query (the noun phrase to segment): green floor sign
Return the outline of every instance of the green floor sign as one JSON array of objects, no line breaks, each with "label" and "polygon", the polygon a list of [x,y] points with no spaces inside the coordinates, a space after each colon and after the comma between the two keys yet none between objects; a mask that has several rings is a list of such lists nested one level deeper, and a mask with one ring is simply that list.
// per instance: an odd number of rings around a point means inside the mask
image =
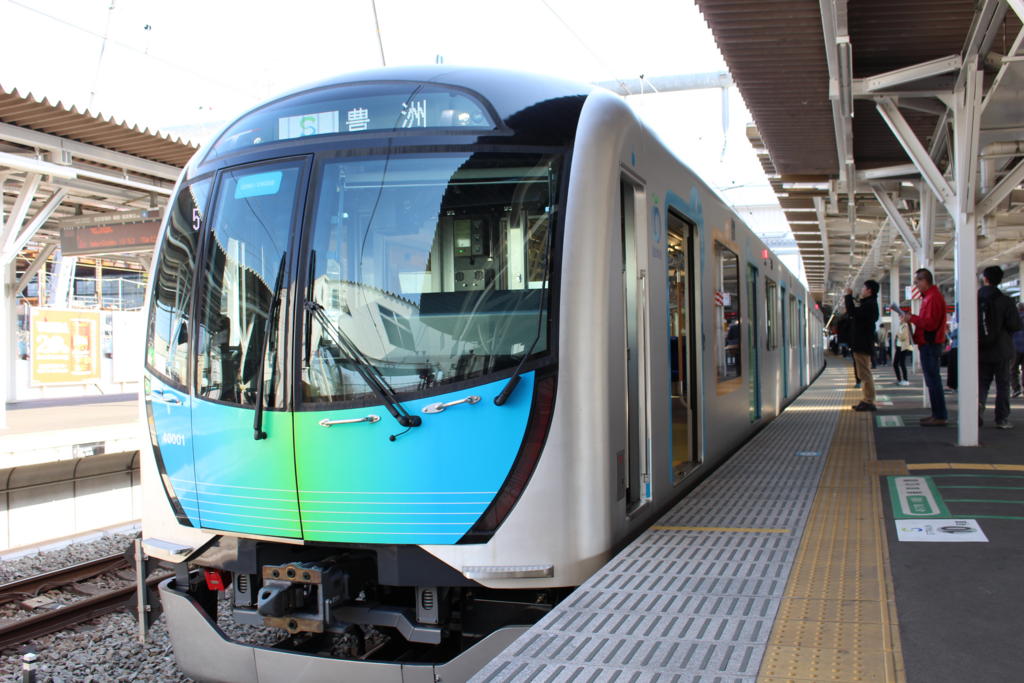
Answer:
[{"label": "green floor sign", "polygon": [[937,488],[930,477],[897,476],[888,478],[889,487],[895,519],[936,518],[948,518],[950,515]]}]

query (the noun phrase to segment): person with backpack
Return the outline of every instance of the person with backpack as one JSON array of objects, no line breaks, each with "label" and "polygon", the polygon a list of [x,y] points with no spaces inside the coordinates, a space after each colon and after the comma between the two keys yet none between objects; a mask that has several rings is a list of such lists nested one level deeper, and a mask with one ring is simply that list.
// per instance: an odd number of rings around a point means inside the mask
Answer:
[{"label": "person with backpack", "polygon": [[940,290],[934,283],[934,279],[930,270],[923,268],[916,270],[914,280],[923,297],[921,308],[919,314],[909,314],[899,310],[900,320],[914,325],[913,338],[919,349],[922,373],[928,390],[932,415],[919,421],[921,426],[940,427],[947,425],[948,414],[944,396],[940,371],[940,359],[946,339],[946,304]]},{"label": "person with backpack", "polygon": [[982,276],[983,285],[978,291],[979,387],[979,427],[984,423],[981,415],[984,411],[989,388],[994,378],[996,385],[995,414],[995,427],[1002,429],[1013,428],[1008,419],[1010,411],[1010,367],[1015,357],[1012,334],[1021,328],[1020,319],[1012,300],[998,289],[1003,277],[1003,270],[998,266],[991,266],[984,269]]}]

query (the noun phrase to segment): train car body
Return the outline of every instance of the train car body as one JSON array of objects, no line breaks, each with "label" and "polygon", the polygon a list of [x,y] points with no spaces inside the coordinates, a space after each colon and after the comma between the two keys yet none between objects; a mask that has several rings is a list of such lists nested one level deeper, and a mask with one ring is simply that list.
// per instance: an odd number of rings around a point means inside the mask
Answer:
[{"label": "train car body", "polygon": [[[360,680],[457,680],[471,674],[584,580],[793,399],[823,366],[821,319],[800,283],[732,211],[646,129],[624,100],[599,88],[509,72],[434,67],[380,70],[347,76],[282,96],[240,117],[189,162],[167,211],[150,291],[144,408],[152,439],[144,466],[146,551],[180,568],[160,589],[178,661],[193,678],[228,681],[344,677]],[[223,585],[232,617],[247,624],[278,626],[288,638],[278,649],[229,642],[216,627],[216,590]],[[344,634],[351,651],[344,657],[313,656],[333,634]]]}]

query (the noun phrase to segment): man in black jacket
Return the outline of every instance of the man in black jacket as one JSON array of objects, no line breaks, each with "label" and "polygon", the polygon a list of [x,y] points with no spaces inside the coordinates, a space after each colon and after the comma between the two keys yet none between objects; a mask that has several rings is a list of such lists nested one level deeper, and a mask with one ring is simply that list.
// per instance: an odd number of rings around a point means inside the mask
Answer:
[{"label": "man in black jacket", "polygon": [[845,290],[845,305],[848,315],[853,319],[851,346],[853,353],[857,378],[861,381],[862,400],[852,408],[856,411],[875,411],[875,390],[871,368],[871,360],[874,350],[877,321],[879,317],[877,298],[879,284],[873,280],[866,280],[864,284],[858,301],[854,301],[850,287]]},{"label": "man in black jacket", "polygon": [[979,340],[979,426],[992,379],[996,382],[995,427],[1009,430],[1012,426],[1008,420],[1010,411],[1010,367],[1015,357],[1012,333],[1020,329],[1021,323],[1012,299],[997,289],[1003,277],[1003,270],[998,266],[991,266],[984,269],[982,277],[983,284],[978,293]]}]

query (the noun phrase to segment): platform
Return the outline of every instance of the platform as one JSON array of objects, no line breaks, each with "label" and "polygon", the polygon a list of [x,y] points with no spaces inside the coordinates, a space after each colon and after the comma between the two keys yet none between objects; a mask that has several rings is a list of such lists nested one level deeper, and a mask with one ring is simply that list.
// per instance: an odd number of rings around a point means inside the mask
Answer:
[{"label": "platform", "polygon": [[32,401],[8,405],[6,413],[7,428],[0,430],[0,467],[9,468],[46,463],[97,454],[138,451],[140,432],[138,399],[136,395],[120,394],[106,397],[98,396]]},{"label": "platform", "polygon": [[[1016,432],[983,428],[981,448],[957,448],[956,429],[917,426],[928,410],[922,407],[920,387],[897,387],[887,366],[876,370],[876,384],[886,403],[877,414],[850,411],[857,398],[848,361],[830,356],[831,367],[778,418],[593,577],[474,677],[473,681],[929,681],[1015,681],[1024,667],[1024,651],[1019,647],[1024,599],[1024,450],[1017,446],[1024,426],[1024,402],[1014,399]],[[893,506],[902,518],[906,500],[891,493],[911,485],[924,486],[934,507],[910,506],[915,520],[895,519]],[[949,533],[947,518],[975,520],[987,540],[982,543],[976,532]],[[928,534],[945,542],[901,541],[898,534]],[[903,417],[904,427],[876,427],[897,414]]]}]

